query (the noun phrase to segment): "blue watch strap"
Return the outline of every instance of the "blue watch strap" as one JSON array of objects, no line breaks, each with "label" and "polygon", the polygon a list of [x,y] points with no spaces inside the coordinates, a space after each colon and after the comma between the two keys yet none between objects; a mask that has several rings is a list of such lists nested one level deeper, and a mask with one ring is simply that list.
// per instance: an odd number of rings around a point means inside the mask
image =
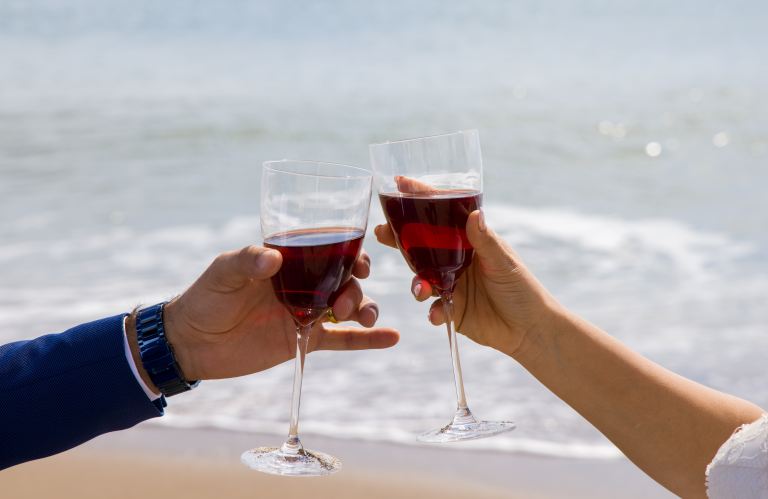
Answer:
[{"label": "blue watch strap", "polygon": [[175,358],[171,344],[167,340],[165,333],[163,321],[163,312],[166,301],[140,310],[137,314],[136,324],[137,340],[142,364],[152,381],[160,390],[163,395],[169,397],[190,390],[198,385],[200,381],[190,381],[186,380],[180,367]]}]

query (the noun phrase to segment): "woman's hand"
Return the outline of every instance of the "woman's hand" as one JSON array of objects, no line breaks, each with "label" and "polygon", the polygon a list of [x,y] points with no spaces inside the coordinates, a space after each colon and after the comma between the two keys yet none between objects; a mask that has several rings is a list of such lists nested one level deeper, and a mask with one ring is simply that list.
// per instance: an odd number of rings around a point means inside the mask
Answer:
[{"label": "woman's hand", "polygon": [[[213,379],[240,376],[264,370],[295,357],[296,345],[296,328],[290,315],[275,296],[270,279],[280,268],[282,257],[278,251],[250,245],[241,250],[220,254],[191,287],[165,307],[166,334],[184,374],[187,379]],[[311,335],[308,350],[351,350],[390,347],[397,343],[399,336],[395,330],[384,328],[372,328],[378,316],[378,306],[364,295],[357,280],[350,277],[333,305],[334,316],[339,320],[355,320],[368,329],[341,327],[327,329],[318,322]],[[368,276],[370,269],[370,258],[363,252],[354,265],[353,275],[361,279]]]},{"label": "woman's hand", "polygon": [[[492,347],[513,357],[526,339],[530,339],[533,331],[546,327],[558,305],[554,299],[525,267],[517,256],[485,223],[483,214],[478,210],[470,214],[466,228],[467,236],[475,251],[472,263],[459,280],[454,291],[454,322],[456,329],[478,343]],[[412,292],[418,301],[423,301],[437,294],[426,280],[416,276],[412,282]],[[396,248],[396,240],[390,226],[385,224],[375,227],[376,236],[380,243]],[[429,320],[437,326],[445,322],[441,298],[430,305]]]}]

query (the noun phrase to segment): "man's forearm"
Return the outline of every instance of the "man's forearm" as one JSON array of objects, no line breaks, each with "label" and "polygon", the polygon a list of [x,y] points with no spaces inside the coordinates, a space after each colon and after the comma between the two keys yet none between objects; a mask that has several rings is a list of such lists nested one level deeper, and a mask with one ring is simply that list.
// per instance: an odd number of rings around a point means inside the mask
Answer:
[{"label": "man's forearm", "polygon": [[138,385],[127,361],[123,332],[124,314],[81,325],[59,334],[50,334],[34,339],[0,346],[0,443],[0,469],[26,461],[52,455],[80,444],[102,433],[124,429],[150,418],[161,416],[163,412],[162,398],[152,402]]},{"label": "man's forearm", "polygon": [[551,321],[542,329],[530,333],[515,356],[519,362],[554,393],[586,418],[615,444],[636,464],[653,478],[676,494],[686,497],[705,496],[705,469],[719,447],[739,425],[758,419],[762,411],[753,404],[708,388],[677,375],[643,357],[596,327],[561,309],[553,310]]}]

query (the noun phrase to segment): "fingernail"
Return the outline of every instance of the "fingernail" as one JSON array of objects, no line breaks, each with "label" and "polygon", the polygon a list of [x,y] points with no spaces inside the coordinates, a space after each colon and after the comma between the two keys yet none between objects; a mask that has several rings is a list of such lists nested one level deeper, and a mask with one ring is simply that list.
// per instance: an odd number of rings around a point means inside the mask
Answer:
[{"label": "fingernail", "polygon": [[374,325],[376,321],[377,321],[379,313],[378,307],[374,305],[373,305],[369,307],[368,307],[372,312],[374,317],[373,321]]},{"label": "fingernail", "polygon": [[414,297],[418,298],[422,289],[422,286],[420,282],[416,282],[413,286],[412,289],[412,293]]},{"label": "fingernail", "polygon": [[263,253],[256,258],[255,267],[258,272],[264,272],[271,268],[272,264],[271,260],[275,258],[276,256],[277,251],[272,249],[266,249]]},{"label": "fingernail", "polygon": [[485,232],[487,228],[486,225],[484,213],[481,209],[478,219],[478,227],[480,231],[481,232]]}]

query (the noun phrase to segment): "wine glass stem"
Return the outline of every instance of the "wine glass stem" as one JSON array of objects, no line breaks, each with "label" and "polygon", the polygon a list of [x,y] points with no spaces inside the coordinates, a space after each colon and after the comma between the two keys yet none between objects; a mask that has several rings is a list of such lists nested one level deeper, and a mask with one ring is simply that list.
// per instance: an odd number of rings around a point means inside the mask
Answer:
[{"label": "wine glass stem", "polygon": [[281,448],[284,453],[291,454],[299,454],[304,450],[298,436],[299,415],[304,363],[312,324],[304,326],[298,326],[296,332],[296,350],[295,367],[292,396],[289,433],[288,438]]},{"label": "wine glass stem", "polygon": [[442,297],[443,306],[452,360],[455,385],[457,400],[457,413],[455,419],[464,417],[474,419],[471,414],[468,408],[464,387],[463,378],[455,331],[452,326],[453,314],[453,297],[451,292],[443,292]]}]

